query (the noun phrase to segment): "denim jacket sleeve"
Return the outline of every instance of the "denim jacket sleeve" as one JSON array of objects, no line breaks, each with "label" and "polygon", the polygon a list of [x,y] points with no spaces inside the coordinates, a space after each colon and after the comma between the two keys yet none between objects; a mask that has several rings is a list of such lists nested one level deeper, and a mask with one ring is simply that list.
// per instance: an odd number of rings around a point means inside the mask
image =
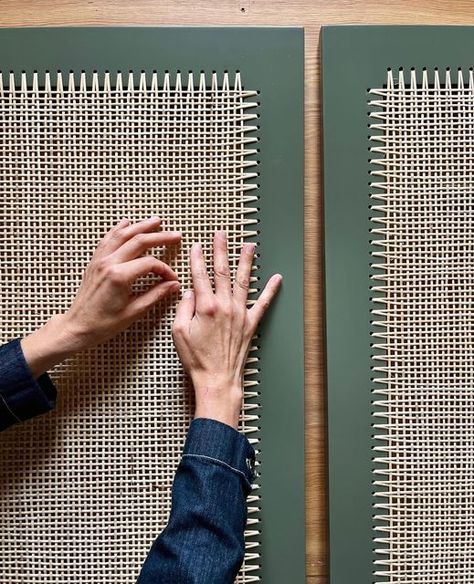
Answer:
[{"label": "denim jacket sleeve", "polygon": [[19,338],[6,344],[0,347],[0,431],[5,429],[14,424],[51,410],[55,406],[57,392],[55,387],[47,373],[35,380],[24,357]]},{"label": "denim jacket sleeve", "polygon": [[172,505],[168,525],[155,541],[142,568],[137,584],[232,584],[242,563],[244,555],[244,532],[247,514],[246,498],[250,492],[254,474],[255,454],[246,437],[227,425],[210,419],[198,418],[191,423],[181,460],[174,479],[172,494]]},{"label": "denim jacket sleeve", "polygon": [[[175,476],[172,494],[172,506],[168,525],[154,543],[142,568],[137,584],[232,584],[244,558],[244,532],[246,521],[246,498],[250,492],[254,474],[255,453],[247,438],[229,426],[213,420],[200,418],[191,423],[180,463]],[[35,380],[24,357],[19,338],[0,347],[0,430],[53,409],[56,399],[56,389],[47,373]]]}]

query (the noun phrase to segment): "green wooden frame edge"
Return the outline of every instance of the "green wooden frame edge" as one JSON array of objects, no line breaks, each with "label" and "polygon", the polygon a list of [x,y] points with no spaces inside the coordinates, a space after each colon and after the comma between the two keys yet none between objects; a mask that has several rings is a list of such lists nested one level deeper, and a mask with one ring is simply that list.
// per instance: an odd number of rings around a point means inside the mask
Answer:
[{"label": "green wooden frame edge", "polygon": [[261,567],[253,573],[270,584],[304,583],[305,571],[304,461],[303,229],[304,99],[304,32],[302,28],[164,27],[63,27],[59,28],[0,28],[0,71],[25,71],[29,76],[34,72],[84,70],[89,77],[93,71],[151,71],[165,68],[171,71],[241,71],[244,87],[260,89],[259,152],[260,233],[258,237],[261,268],[259,274],[262,285],[275,271],[283,274],[284,282],[278,298],[261,327],[261,359],[260,386],[262,407],[259,449],[263,451],[260,482],[262,532],[259,536],[262,555]]},{"label": "green wooden frame edge", "polygon": [[373,581],[372,480],[371,376],[370,273],[369,170],[368,89],[385,85],[387,68],[394,70],[415,68],[419,74],[425,66],[432,80],[434,68],[467,71],[473,64],[474,28],[467,26],[330,26],[322,28],[322,76],[325,302],[326,324],[326,371],[328,427],[328,467],[330,570],[330,584],[367,584]]}]

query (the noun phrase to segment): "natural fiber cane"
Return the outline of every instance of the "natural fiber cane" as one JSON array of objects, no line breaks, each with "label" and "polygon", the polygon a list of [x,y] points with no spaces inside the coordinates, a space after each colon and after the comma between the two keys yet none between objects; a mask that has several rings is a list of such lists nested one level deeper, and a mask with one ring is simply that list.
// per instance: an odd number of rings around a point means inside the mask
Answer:
[{"label": "natural fiber cane", "polygon": [[[88,86],[85,73],[25,76],[0,79],[0,342],[29,333],[70,305],[98,240],[124,216],[134,222],[155,214],[163,218],[163,228],[183,231],[183,245],[164,254],[186,288],[191,286],[188,258],[191,243],[201,241],[209,260],[214,230],[228,231],[231,268],[235,267],[244,238],[256,235],[256,158],[255,91],[243,90],[239,72],[231,84],[228,73],[208,79],[202,74],[182,79],[181,75],[94,75]],[[190,392],[172,342],[171,329],[176,297],[154,310],[114,340],[82,354],[58,367],[52,374],[60,390],[57,411],[22,424],[0,435],[0,581],[4,584],[105,584],[134,582],[151,543],[165,525],[170,506],[171,486],[192,412]],[[247,554],[238,582],[252,582],[259,557],[255,514],[258,503],[258,492],[250,497]],[[255,444],[258,440],[258,405],[246,401],[241,426]],[[246,374],[246,398],[256,398],[256,347],[252,349]]]},{"label": "natural fiber cane", "polygon": [[450,71],[442,81],[438,72],[412,72],[406,85],[403,70],[396,79],[389,70],[386,87],[371,90],[372,190],[373,319],[374,479],[375,581],[402,584],[457,584],[474,582],[474,176],[474,80],[472,70],[466,75],[459,71],[453,84]]}]

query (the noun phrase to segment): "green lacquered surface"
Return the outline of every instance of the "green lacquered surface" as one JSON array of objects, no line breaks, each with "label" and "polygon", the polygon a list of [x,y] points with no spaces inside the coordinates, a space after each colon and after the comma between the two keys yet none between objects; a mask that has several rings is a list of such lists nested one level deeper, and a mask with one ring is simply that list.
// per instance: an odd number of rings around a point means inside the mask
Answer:
[{"label": "green lacquered surface", "polygon": [[381,87],[386,83],[387,68],[392,68],[396,77],[401,66],[406,71],[405,80],[409,80],[410,68],[416,67],[421,82],[421,68],[426,67],[432,80],[435,66],[441,71],[449,67],[455,81],[458,67],[464,68],[466,78],[469,67],[473,65],[474,43],[474,27],[403,26],[346,26],[342,27],[324,27],[322,31],[323,101],[323,174],[324,178],[327,377],[330,545],[330,584],[367,584],[373,581],[372,531],[371,416],[370,304],[369,195],[368,88]]},{"label": "green lacquered surface", "polygon": [[262,393],[261,448],[263,453],[261,470],[262,568],[256,572],[266,584],[298,584],[304,582],[305,539],[304,516],[303,260],[303,29],[281,28],[106,28],[0,29],[0,68],[3,72],[14,71],[81,71],[137,71],[168,70],[216,72],[241,70],[244,87],[260,90],[260,178],[260,275],[263,282],[275,271],[284,275],[283,288],[261,330],[261,389]]}]

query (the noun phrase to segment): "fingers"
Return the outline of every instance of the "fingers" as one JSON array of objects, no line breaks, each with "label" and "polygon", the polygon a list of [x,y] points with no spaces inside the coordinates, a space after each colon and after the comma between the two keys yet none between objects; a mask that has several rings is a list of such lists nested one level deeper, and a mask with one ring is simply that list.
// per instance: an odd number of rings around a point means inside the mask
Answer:
[{"label": "fingers", "polygon": [[99,255],[107,255],[112,253],[118,249],[124,243],[139,233],[146,233],[156,231],[161,223],[161,219],[158,217],[152,217],[133,224],[132,225],[128,219],[123,219],[108,232],[101,241],[98,247],[98,251]]},{"label": "fingers", "polygon": [[256,302],[248,312],[249,319],[251,326],[252,332],[255,331],[260,321],[276,295],[280,287],[282,281],[282,277],[279,273],[271,277]]},{"label": "fingers", "polygon": [[225,231],[219,231],[215,233],[213,250],[214,262],[215,290],[217,295],[230,295],[231,291],[231,283],[228,256],[227,239]]},{"label": "fingers", "polygon": [[112,265],[112,269],[116,276],[117,280],[131,284],[138,278],[149,273],[153,273],[161,277],[162,279],[176,282],[178,278],[174,271],[165,263],[151,256],[147,256],[119,264]]},{"label": "fingers", "polygon": [[127,241],[112,254],[113,259],[119,263],[131,260],[140,256],[146,251],[151,248],[159,246],[172,245],[178,243],[181,239],[181,233],[176,231],[172,231],[168,232],[158,232],[146,233],[140,232]]},{"label": "fingers", "polygon": [[242,248],[241,254],[239,260],[233,291],[234,299],[238,302],[245,305],[247,300],[250,283],[250,278],[255,249],[255,244],[251,243],[245,243]]},{"label": "fingers", "polygon": [[208,275],[202,250],[202,247],[200,243],[194,243],[191,249],[190,260],[192,278],[197,310],[206,305],[212,297],[213,293],[210,281]]},{"label": "fingers", "polygon": [[173,331],[175,335],[178,332],[186,330],[195,313],[195,298],[194,294],[192,290],[185,291],[181,300],[177,307],[176,312],[175,320],[173,326]]},{"label": "fingers", "polygon": [[176,281],[161,281],[133,300],[130,306],[132,313],[140,313],[148,310],[163,299],[171,294],[179,291],[181,285]]}]

